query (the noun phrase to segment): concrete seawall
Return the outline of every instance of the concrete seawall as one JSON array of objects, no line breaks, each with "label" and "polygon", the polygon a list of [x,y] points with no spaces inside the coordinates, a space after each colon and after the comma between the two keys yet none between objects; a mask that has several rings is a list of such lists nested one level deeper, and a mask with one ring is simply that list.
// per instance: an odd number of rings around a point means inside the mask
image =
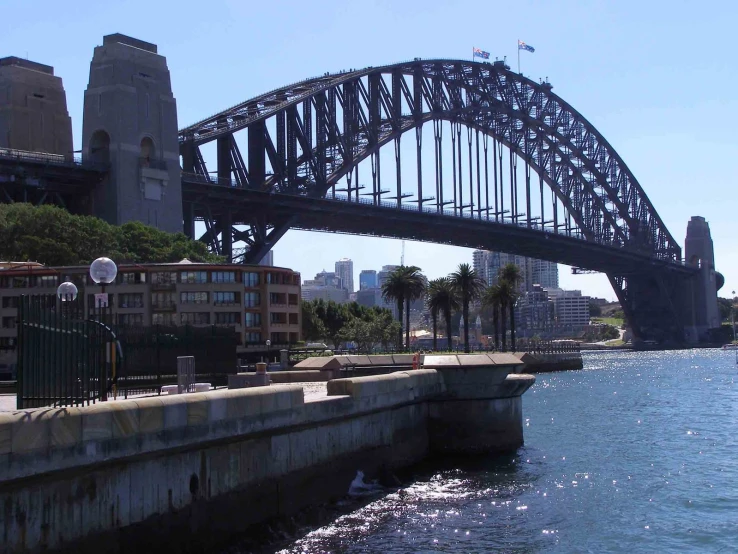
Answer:
[{"label": "concrete seawall", "polygon": [[[194,551],[212,549],[243,527],[345,495],[357,469],[372,472],[412,465],[434,451],[470,452],[480,449],[491,451],[513,448],[522,445],[522,413],[520,396],[534,381],[534,376],[508,375],[521,362],[470,360],[463,372],[456,357],[456,367],[441,359],[436,368],[329,381],[327,397],[306,401],[299,385],[284,385],[112,402],[83,408],[37,409],[0,415],[0,499],[2,503],[3,552],[38,552],[44,550],[123,552],[135,550]],[[453,425],[464,425],[458,402],[477,402],[469,414],[478,424],[454,444],[442,423],[456,413]],[[485,366],[491,381],[484,394],[470,399],[469,379],[459,378],[462,372],[483,380]]]}]

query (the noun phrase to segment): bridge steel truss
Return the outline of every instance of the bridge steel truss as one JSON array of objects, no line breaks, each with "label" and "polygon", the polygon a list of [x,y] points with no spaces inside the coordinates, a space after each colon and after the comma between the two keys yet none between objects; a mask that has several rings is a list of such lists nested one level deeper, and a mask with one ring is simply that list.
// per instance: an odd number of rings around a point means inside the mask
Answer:
[{"label": "bridge steel truss", "polygon": [[[652,338],[667,320],[676,323],[664,333],[678,340],[685,311],[674,302],[691,270],[681,265],[681,250],[630,170],[604,137],[580,114],[553,92],[550,83],[537,83],[511,71],[503,62],[481,63],[453,60],[419,60],[322,76],[265,93],[179,131],[183,169],[183,191],[186,234],[195,237],[195,219],[204,221],[206,232],[199,238],[234,262],[257,263],[290,227],[359,232],[363,230],[331,225],[343,209],[340,202],[333,202],[335,217],[310,218],[299,209],[276,209],[287,197],[302,196],[307,202],[327,198],[362,205],[367,212],[393,205],[407,214],[410,201],[418,212],[458,217],[528,229],[548,234],[574,236],[600,248],[603,259],[625,255],[641,259],[640,272],[620,270],[595,261],[576,265],[606,272],[638,336]],[[417,193],[403,189],[401,138],[407,133],[415,136]],[[392,145],[396,172],[390,189],[381,188],[380,148]],[[423,180],[423,125],[432,125],[435,174]],[[217,170],[210,173],[200,147],[215,141]],[[359,184],[358,163],[367,160],[371,174],[371,192]],[[452,171],[452,193],[443,184],[450,140]],[[544,183],[554,194],[547,216],[544,204]],[[245,158],[234,136],[238,131],[247,137]],[[534,214],[535,191],[540,191],[540,216]],[[544,246],[537,257],[549,260],[554,256]],[[264,192],[270,194],[270,203],[253,201]],[[234,250],[234,242],[246,242],[246,249]],[[551,261],[572,263],[565,255]],[[392,204],[382,197],[393,192]]]}]

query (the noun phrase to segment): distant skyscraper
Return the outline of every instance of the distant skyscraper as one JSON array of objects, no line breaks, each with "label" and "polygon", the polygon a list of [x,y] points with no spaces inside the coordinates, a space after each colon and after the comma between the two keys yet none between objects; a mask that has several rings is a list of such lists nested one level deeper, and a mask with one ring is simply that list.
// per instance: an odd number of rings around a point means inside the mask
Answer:
[{"label": "distant skyscraper", "polygon": [[377,277],[377,288],[381,288],[391,272],[400,267],[401,266],[395,265],[384,265],[381,271],[378,272]]},{"label": "distant skyscraper", "polygon": [[473,266],[476,272],[490,285],[496,284],[499,270],[506,265],[510,263],[517,265],[520,269],[522,278],[519,287],[521,292],[531,292],[533,285],[538,284],[545,288],[558,288],[558,265],[554,262],[545,261],[507,253],[475,250],[473,254]]},{"label": "distant skyscraper", "polygon": [[342,284],[341,286],[349,293],[354,293],[353,265],[353,261],[347,258],[343,258],[335,263],[335,272],[338,277],[340,277]]},{"label": "distant skyscraper", "polygon": [[374,270],[362,270],[360,273],[360,290],[377,288],[377,272]]},{"label": "distant skyscraper", "polygon": [[489,270],[489,260],[490,252],[483,250],[474,250],[473,255],[473,268],[477,275],[489,284],[490,279]]}]

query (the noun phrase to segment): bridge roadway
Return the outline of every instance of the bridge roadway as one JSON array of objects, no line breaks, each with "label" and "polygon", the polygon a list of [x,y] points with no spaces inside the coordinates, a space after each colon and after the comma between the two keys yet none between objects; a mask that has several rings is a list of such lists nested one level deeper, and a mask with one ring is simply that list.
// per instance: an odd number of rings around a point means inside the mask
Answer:
[{"label": "bridge roadway", "polygon": [[198,206],[207,205],[214,213],[227,208],[232,214],[234,224],[245,223],[258,214],[272,224],[286,222],[294,229],[335,232],[378,237],[413,240],[473,248],[512,252],[522,255],[620,276],[642,274],[646,265],[686,276],[696,273],[694,268],[654,257],[650,253],[599,244],[575,236],[545,231],[520,224],[502,223],[471,217],[467,212],[462,218],[448,211],[441,214],[429,209],[419,211],[410,205],[404,205],[400,208],[388,203],[376,205],[370,200],[350,201],[346,198],[322,198],[268,192],[203,182],[202,177],[183,173],[182,178],[183,203],[193,203],[198,216]]}]

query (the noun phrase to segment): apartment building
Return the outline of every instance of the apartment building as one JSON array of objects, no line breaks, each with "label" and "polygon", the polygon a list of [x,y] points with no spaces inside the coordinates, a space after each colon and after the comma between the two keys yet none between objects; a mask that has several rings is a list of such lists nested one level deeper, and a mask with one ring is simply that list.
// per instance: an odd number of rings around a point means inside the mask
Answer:
[{"label": "apartment building", "polygon": [[[195,263],[185,259],[178,263],[162,264],[120,264],[115,282],[106,286],[109,306],[118,324],[138,326],[163,325],[232,325],[241,338],[239,353],[266,351],[266,341],[270,339],[272,348],[282,345],[293,344],[301,340],[300,274],[289,269],[263,266],[219,265]],[[39,264],[0,262],[0,363],[11,363],[15,359],[17,310],[20,295],[54,294],[60,282],[69,281],[75,283],[86,310],[94,310],[96,295],[103,290],[90,279],[88,266],[70,267],[47,267]]]}]

